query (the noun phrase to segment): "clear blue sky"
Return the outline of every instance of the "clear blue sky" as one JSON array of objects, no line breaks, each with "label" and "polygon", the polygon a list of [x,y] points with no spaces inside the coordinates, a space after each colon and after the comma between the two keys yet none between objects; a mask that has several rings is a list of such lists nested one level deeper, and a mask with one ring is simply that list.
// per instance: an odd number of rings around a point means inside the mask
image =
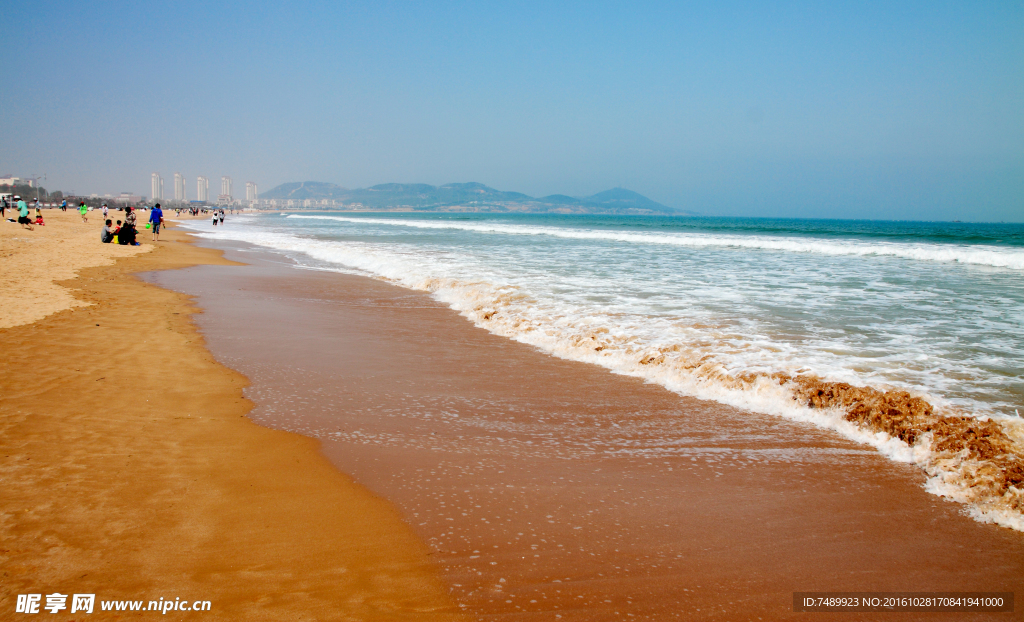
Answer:
[{"label": "clear blue sky", "polygon": [[222,174],[234,177],[237,196],[247,180],[265,190],[286,181],[318,180],[357,188],[384,182],[480,182],[504,190],[585,195],[621,185],[669,205],[715,215],[990,220],[1024,221],[1024,2],[599,3],[373,2],[69,2],[1,0],[6,30],[0,56],[8,86],[0,97],[1,173],[47,174],[47,187],[82,193],[149,192],[149,173],[161,172],[169,195],[175,170],[186,174],[193,199],[196,175],[207,175],[215,193]]}]

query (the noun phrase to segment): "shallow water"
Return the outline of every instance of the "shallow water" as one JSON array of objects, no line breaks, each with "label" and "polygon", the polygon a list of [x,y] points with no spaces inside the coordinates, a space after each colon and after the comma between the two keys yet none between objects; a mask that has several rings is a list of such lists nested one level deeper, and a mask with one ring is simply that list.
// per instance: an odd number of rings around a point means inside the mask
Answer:
[{"label": "shallow water", "polygon": [[[249,378],[254,421],[322,439],[325,453],[347,474],[394,503],[430,547],[460,606],[479,620],[731,620],[782,619],[792,614],[792,592],[817,589],[964,590],[1016,589],[1022,576],[1020,534],[968,520],[958,508],[922,491],[923,475],[915,468],[886,461],[874,451],[814,426],[677,395],[639,379],[613,375],[598,367],[560,359],[474,327],[428,295],[365,278],[296,269],[264,252],[228,254],[249,267],[212,266],[150,275],[155,282],[196,295],[204,312],[196,317],[213,354]],[[874,619],[844,613],[844,619]]]},{"label": "shallow water", "polygon": [[812,412],[792,399],[792,391],[773,383],[735,381],[784,373],[885,389],[905,389],[947,412],[1002,419],[1012,433],[1021,433],[1019,412],[1024,402],[1024,226],[965,224],[651,217],[326,213],[235,217],[216,231],[206,223],[193,224],[204,236],[245,241],[283,252],[305,267],[365,274],[427,292],[492,332],[530,344],[561,357],[599,364],[619,373],[638,376],[685,395],[714,400],[758,412],[812,421],[874,446],[896,460],[921,462],[907,446],[849,426],[833,413]]}]

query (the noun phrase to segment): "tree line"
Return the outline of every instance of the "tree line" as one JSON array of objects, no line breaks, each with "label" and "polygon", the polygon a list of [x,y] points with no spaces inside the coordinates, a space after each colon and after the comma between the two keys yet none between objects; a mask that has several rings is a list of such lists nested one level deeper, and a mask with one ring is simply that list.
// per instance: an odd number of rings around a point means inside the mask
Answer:
[{"label": "tree line", "polygon": [[42,201],[60,201],[64,198],[64,194],[60,191],[56,191],[51,194],[45,188],[36,186],[30,186],[26,184],[18,184],[14,185],[4,184],[0,184],[0,194],[8,194],[19,195],[24,199],[32,199],[38,197]]}]

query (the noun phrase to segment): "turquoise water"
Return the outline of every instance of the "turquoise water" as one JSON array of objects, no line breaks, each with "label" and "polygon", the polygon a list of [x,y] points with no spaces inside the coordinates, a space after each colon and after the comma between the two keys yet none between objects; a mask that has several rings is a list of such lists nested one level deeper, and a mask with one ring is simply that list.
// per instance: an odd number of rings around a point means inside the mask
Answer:
[{"label": "turquoise water", "polygon": [[[338,213],[236,217],[213,235],[241,239],[283,250],[307,265],[365,273],[430,291],[470,317],[478,306],[494,311],[486,321],[496,331],[575,359],[573,342],[601,341],[601,359],[624,359],[608,366],[625,370],[641,354],[674,349],[673,356],[686,362],[711,361],[725,374],[782,372],[811,374],[861,385],[905,388],[925,396],[937,405],[979,415],[1014,415],[1024,404],[1024,225],[852,221],[551,215],[356,214]],[[717,398],[715,384],[691,378],[688,393]]]},{"label": "turquoise water", "polygon": [[430,293],[480,327],[559,357],[601,365],[616,373],[637,376],[675,392],[750,410],[812,423],[873,446],[894,460],[918,464],[928,475],[927,490],[965,503],[975,517],[1024,531],[1024,521],[1015,498],[988,495],[977,484],[1003,467],[933,449],[927,434],[913,446],[847,422],[840,411],[816,410],[795,399],[792,386],[772,380],[772,374],[802,375],[882,389],[902,389],[930,401],[941,413],[996,419],[1016,444],[1024,443],[1024,313],[1024,225],[702,218],[337,212],[238,216],[217,227],[195,220],[190,225],[206,237],[244,241],[288,255],[302,268],[357,273]]}]

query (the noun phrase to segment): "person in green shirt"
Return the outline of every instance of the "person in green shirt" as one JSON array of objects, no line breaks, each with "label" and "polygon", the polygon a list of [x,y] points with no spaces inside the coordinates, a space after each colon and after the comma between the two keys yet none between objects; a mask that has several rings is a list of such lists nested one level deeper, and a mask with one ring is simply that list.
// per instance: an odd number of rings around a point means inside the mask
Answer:
[{"label": "person in green shirt", "polygon": [[79,206],[79,211],[81,215],[83,222],[86,223],[88,222],[87,216],[88,208],[85,202],[82,200]]},{"label": "person in green shirt", "polygon": [[23,201],[19,195],[14,197],[17,201],[17,207],[19,214],[18,223],[22,225],[22,227],[31,230],[33,230],[28,214],[29,212],[28,207],[24,200]]}]

